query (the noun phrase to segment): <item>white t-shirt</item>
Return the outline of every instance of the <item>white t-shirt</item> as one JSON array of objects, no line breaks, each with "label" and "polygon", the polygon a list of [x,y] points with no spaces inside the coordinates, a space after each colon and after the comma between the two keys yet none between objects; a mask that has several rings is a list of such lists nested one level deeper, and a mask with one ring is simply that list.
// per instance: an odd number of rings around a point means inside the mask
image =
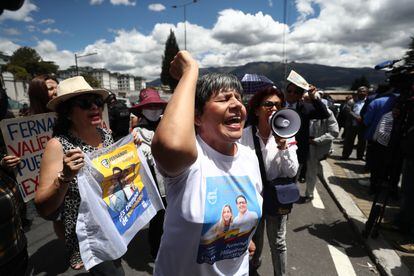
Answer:
[{"label": "white t-shirt", "polygon": [[[164,225],[164,232],[155,265],[154,275],[175,275],[248,275],[249,265],[248,246],[262,213],[261,180],[257,157],[246,147],[237,143],[237,152],[235,156],[226,156],[213,149],[197,136],[198,159],[186,171],[179,176],[172,178],[166,177],[165,182],[167,189],[167,207]],[[248,210],[256,214],[241,227],[250,225],[251,229],[244,233],[233,223],[221,233],[212,234],[211,228],[216,226],[221,217],[225,205],[229,205],[234,219],[238,214],[236,198],[242,194],[246,199]]]}]

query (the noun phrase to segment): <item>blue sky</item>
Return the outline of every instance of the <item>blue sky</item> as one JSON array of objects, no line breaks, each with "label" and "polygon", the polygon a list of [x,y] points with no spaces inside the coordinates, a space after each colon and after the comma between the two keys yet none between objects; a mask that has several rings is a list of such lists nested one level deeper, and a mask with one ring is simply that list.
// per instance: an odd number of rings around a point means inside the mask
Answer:
[{"label": "blue sky", "polygon": [[[283,32],[286,39],[286,58],[290,61],[316,63],[329,65],[353,67],[370,66],[384,59],[400,57],[405,52],[410,36],[414,36],[414,6],[411,0],[346,0],[287,0],[288,19],[286,27],[283,23],[283,0],[199,0],[198,2],[187,6],[187,48],[197,59],[202,67],[234,65],[239,65],[254,61],[281,61],[283,57]],[[160,74],[161,60],[165,41],[171,28],[175,32],[180,48],[184,49],[184,39],[183,8],[173,9],[171,5],[179,5],[191,1],[87,0],[26,0],[24,6],[17,12],[5,11],[0,17],[0,51],[10,54],[20,46],[29,46],[35,48],[44,59],[54,61],[63,69],[74,64],[74,53],[98,52],[95,56],[82,58],[79,64],[142,76],[150,80],[156,78]]]}]

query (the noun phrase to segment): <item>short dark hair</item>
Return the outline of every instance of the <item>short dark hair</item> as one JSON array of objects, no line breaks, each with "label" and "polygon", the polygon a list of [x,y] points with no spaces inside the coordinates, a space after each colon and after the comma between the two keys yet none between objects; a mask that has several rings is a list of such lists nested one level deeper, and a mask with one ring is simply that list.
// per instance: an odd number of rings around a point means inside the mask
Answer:
[{"label": "short dark hair", "polygon": [[291,82],[289,82],[286,89],[291,85],[293,85],[295,88],[295,93],[303,95],[305,91],[304,89],[298,86]]},{"label": "short dark hair", "polygon": [[195,104],[196,114],[202,115],[205,104],[212,96],[218,93],[223,90],[229,90],[233,89],[241,94],[243,93],[243,89],[241,84],[237,77],[231,74],[225,73],[208,73],[199,78],[197,83],[195,99]]},{"label": "short dark hair", "polygon": [[245,196],[243,195],[238,195],[236,198],[236,203],[237,205],[237,201],[239,198],[243,198],[247,204],[247,200]]},{"label": "short dark hair", "polygon": [[258,123],[258,117],[255,113],[255,111],[261,104],[264,98],[265,98],[272,95],[276,95],[281,101],[282,105],[284,105],[284,94],[275,86],[269,86],[267,87],[262,89],[256,92],[253,96],[249,101],[248,106],[248,110],[247,125],[257,125]]}]

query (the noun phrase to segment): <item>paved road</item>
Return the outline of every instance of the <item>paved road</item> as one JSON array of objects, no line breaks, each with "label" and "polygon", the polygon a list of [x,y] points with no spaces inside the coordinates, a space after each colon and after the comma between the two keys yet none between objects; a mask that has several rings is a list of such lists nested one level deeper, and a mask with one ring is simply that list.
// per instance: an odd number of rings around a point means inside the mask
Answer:
[{"label": "paved road", "polygon": [[[326,276],[333,275],[345,276],[360,275],[376,275],[367,267],[373,263],[368,256],[368,252],[364,249],[360,240],[338,209],[334,202],[321,183],[317,183],[317,189],[318,193],[312,203],[296,204],[288,222],[288,275],[322,275]],[[66,259],[64,246],[54,235],[51,223],[36,217],[30,231],[27,234],[29,242],[29,252],[33,275],[87,275],[86,271],[75,271],[70,269]],[[151,275],[154,264],[149,256],[149,248],[146,241],[147,235],[147,229],[143,229],[131,243],[128,252],[123,258],[123,265],[127,275]],[[272,267],[269,247],[266,240],[263,256],[263,263],[256,273],[250,273],[254,275],[272,275]],[[305,184],[300,184],[303,191]]]}]

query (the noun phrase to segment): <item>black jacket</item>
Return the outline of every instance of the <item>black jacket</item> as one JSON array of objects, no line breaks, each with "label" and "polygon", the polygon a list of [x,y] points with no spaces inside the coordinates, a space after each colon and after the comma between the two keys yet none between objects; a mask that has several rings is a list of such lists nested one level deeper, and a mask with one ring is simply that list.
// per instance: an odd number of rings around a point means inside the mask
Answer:
[{"label": "black jacket", "polygon": [[310,104],[302,101],[298,101],[295,109],[300,116],[301,120],[301,126],[299,131],[295,136],[297,143],[298,148],[297,152],[298,160],[300,164],[304,164],[306,162],[309,150],[309,125],[311,119],[325,119],[329,117],[329,114],[325,105],[322,101],[318,100],[312,100]]}]

